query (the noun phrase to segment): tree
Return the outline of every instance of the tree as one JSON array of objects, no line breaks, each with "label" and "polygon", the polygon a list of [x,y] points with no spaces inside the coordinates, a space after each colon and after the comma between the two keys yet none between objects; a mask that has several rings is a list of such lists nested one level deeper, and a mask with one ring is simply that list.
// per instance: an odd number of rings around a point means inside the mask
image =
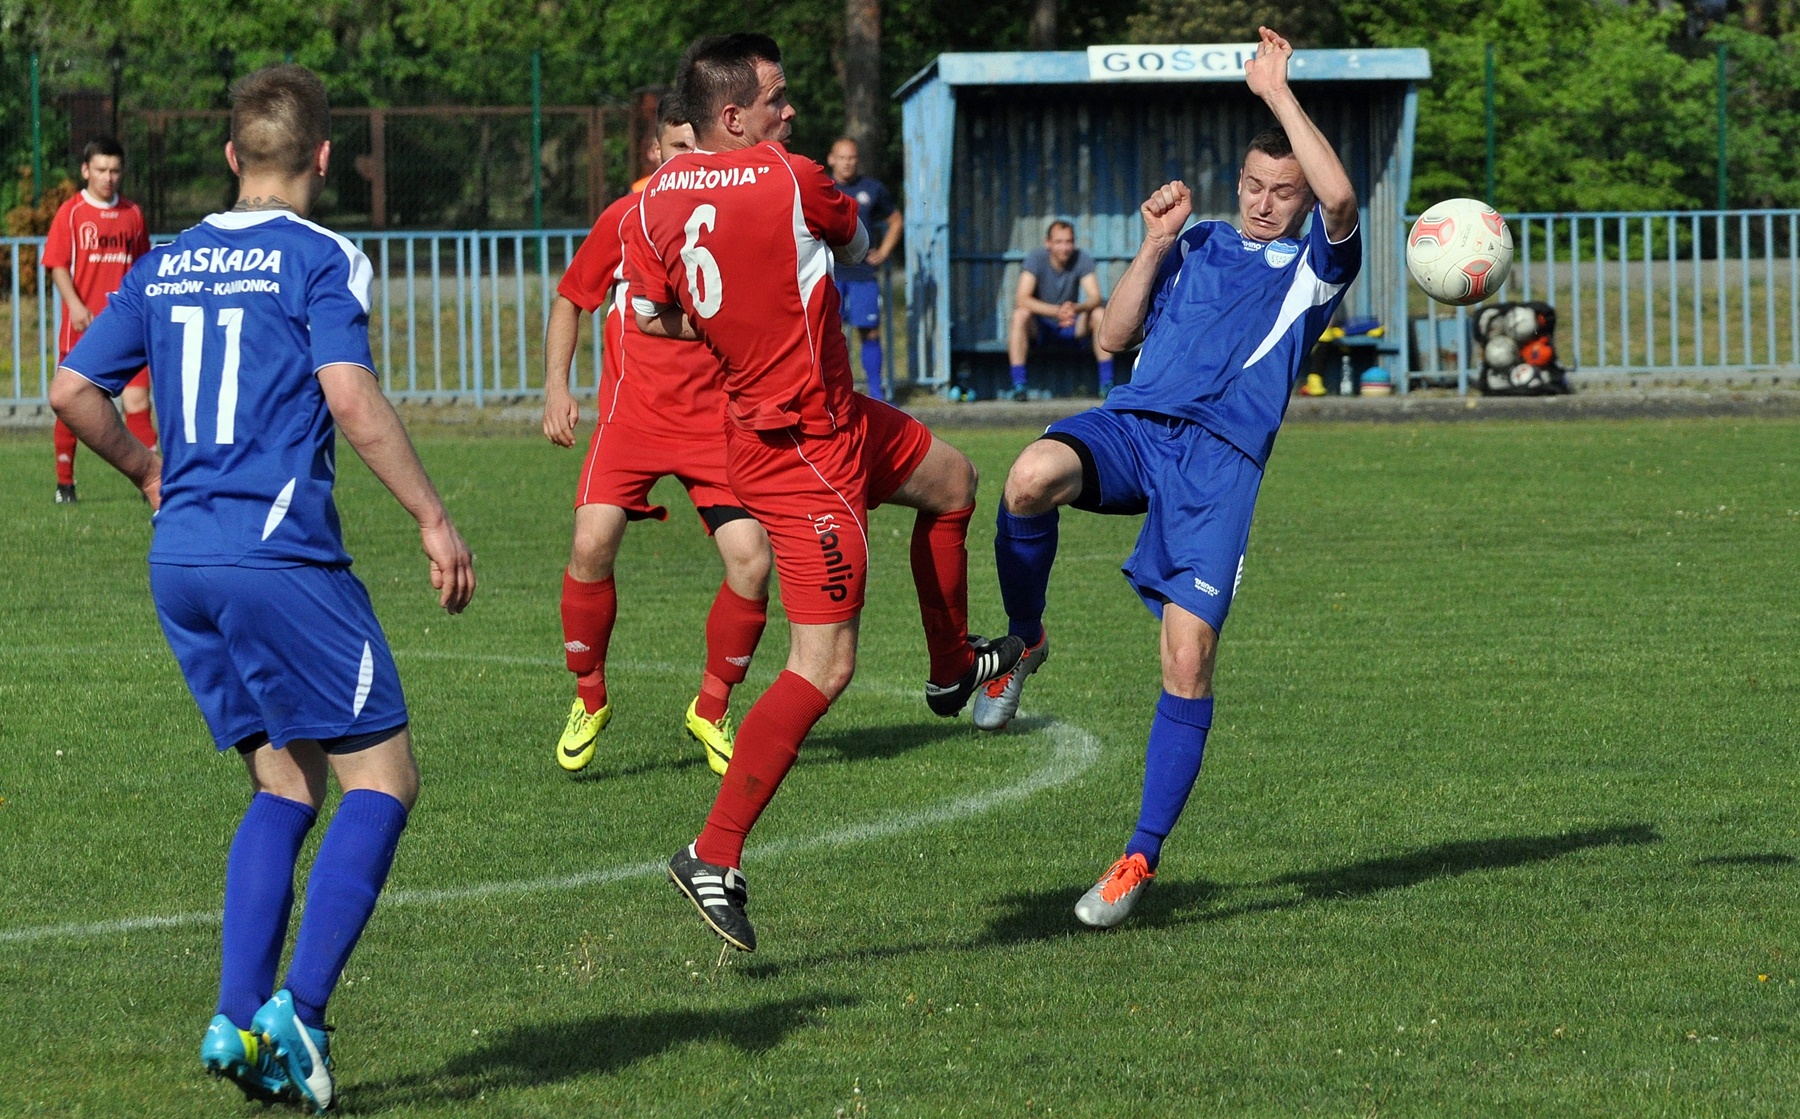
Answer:
[{"label": "tree", "polygon": [[845,103],[845,134],[855,140],[863,157],[864,173],[878,177],[884,163],[886,107],[883,103],[881,63],[881,0],[845,0],[845,24],[842,75]]}]

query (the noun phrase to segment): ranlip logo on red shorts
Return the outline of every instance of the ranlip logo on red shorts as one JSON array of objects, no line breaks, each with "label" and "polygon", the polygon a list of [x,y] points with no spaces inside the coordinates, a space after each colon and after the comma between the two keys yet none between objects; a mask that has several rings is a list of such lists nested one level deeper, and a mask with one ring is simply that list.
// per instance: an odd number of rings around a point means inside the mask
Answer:
[{"label": "ranlip logo on red shorts", "polygon": [[826,568],[827,581],[819,587],[833,602],[842,602],[848,597],[848,584],[854,577],[854,567],[846,561],[841,545],[834,514],[826,514],[810,518],[817,536]]}]

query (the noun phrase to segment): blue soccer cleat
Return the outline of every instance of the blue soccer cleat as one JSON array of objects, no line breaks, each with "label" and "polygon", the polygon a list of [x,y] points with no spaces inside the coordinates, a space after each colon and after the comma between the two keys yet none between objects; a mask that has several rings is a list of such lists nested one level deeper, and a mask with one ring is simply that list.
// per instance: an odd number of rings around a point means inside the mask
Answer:
[{"label": "blue soccer cleat", "polygon": [[334,1093],[334,1084],[330,1066],[329,1041],[326,1031],[306,1026],[295,1015],[292,994],[283,988],[258,1010],[252,1022],[252,1029],[271,1050],[301,1102],[309,1104],[321,1115],[332,1105]]},{"label": "blue soccer cleat", "polygon": [[243,1091],[247,1099],[268,1104],[296,1099],[286,1073],[270,1049],[256,1033],[240,1029],[221,1013],[213,1018],[204,1036],[200,1054],[203,1065],[213,1076],[229,1079]]}]

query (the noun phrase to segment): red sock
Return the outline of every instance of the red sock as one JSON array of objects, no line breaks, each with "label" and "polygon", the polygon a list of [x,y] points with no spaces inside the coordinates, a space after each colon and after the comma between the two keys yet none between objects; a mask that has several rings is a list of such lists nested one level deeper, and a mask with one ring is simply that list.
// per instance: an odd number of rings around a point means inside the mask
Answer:
[{"label": "red sock", "polygon": [[796,673],[784,670],[751,708],[737,734],[731,763],[695,848],[700,860],[716,865],[739,867],[746,837],[796,759],[799,745],[829,707],[829,701],[814,685]]},{"label": "red sock", "polygon": [[154,449],[157,443],[157,436],[149,408],[138,412],[125,411],[124,419],[128,430],[142,443],[147,447]]},{"label": "red sock", "polygon": [[597,582],[580,582],[565,571],[561,604],[567,668],[577,675],[577,692],[590,714],[606,704],[607,695],[604,673],[604,663],[617,610],[615,580],[610,576]]},{"label": "red sock", "polygon": [[738,595],[727,583],[722,583],[709,613],[706,624],[707,652],[705,674],[695,710],[701,718],[716,723],[727,713],[732,687],[744,680],[755,649],[765,628],[767,599],[751,600]]},{"label": "red sock", "polygon": [[918,513],[911,541],[911,565],[928,646],[931,682],[942,684],[954,682],[973,665],[973,654],[967,644],[968,630],[966,533],[974,508],[941,514]]},{"label": "red sock", "polygon": [[58,418],[54,425],[54,441],[57,481],[58,485],[74,485],[74,471],[73,464],[78,442],[73,432]]}]

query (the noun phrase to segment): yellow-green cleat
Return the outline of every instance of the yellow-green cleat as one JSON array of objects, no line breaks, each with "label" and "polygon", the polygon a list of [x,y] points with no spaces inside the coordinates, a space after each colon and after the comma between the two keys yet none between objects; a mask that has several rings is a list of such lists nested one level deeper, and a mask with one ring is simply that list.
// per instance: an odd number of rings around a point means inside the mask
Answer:
[{"label": "yellow-green cleat", "polygon": [[688,735],[702,745],[708,765],[717,776],[724,777],[733,755],[735,728],[728,713],[716,724],[697,715],[697,697],[690,704],[686,712],[685,725]]},{"label": "yellow-green cleat", "polygon": [[556,751],[557,762],[565,771],[576,772],[586,767],[594,757],[598,736],[611,719],[613,710],[610,702],[593,712],[588,712],[583,701],[578,697],[573,704]]}]

